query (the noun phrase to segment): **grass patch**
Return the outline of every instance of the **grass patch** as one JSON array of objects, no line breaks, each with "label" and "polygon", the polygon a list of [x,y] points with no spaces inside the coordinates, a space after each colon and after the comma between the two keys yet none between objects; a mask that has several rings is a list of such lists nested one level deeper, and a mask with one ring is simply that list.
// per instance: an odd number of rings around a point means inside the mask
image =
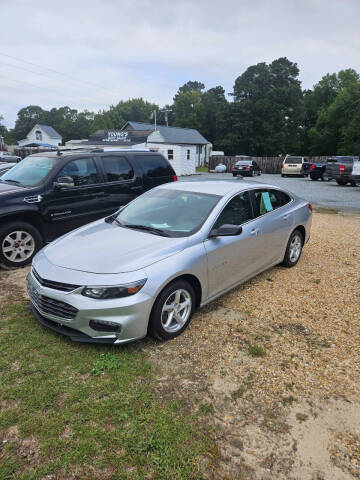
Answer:
[{"label": "grass patch", "polygon": [[256,357],[260,357],[264,356],[266,352],[264,348],[257,344],[250,344],[248,347],[248,351],[251,356]]},{"label": "grass patch", "polygon": [[[125,479],[138,480],[146,478],[167,479],[198,479],[202,477],[199,464],[202,457],[210,454],[213,462],[217,454],[208,431],[193,415],[184,415],[173,401],[165,401],[155,393],[156,377],[151,364],[147,361],[138,344],[118,347],[99,345],[76,344],[39,326],[27,308],[26,302],[8,302],[2,305],[0,316],[0,383],[1,399],[6,406],[0,410],[0,444],[4,447],[0,453],[0,479],[36,480],[50,474],[64,478],[95,479]],[[199,408],[204,413],[211,413],[211,406]]]},{"label": "grass patch", "polygon": [[196,172],[208,172],[208,167],[206,166],[200,166],[196,167]]}]

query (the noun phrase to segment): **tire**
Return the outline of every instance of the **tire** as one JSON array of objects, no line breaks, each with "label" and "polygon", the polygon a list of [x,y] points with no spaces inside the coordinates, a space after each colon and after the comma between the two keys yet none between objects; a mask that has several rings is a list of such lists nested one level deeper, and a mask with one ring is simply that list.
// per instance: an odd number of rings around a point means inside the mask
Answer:
[{"label": "tire", "polygon": [[[191,284],[184,280],[177,280],[166,286],[158,296],[155,302],[150,316],[148,332],[150,335],[159,340],[168,340],[176,337],[179,335],[186,329],[190,322],[195,308],[195,292]],[[180,313],[180,316],[171,321],[166,329],[166,322],[173,310],[162,310],[167,303],[168,306],[176,304],[176,298],[179,294],[180,304],[189,303],[183,310],[178,310],[178,316]],[[182,318],[181,323],[177,320]],[[174,318],[176,314],[173,314],[172,318]]]},{"label": "tire", "polygon": [[351,188],[352,187],[356,187],[356,182],[354,181],[350,181]]},{"label": "tire", "polygon": [[294,267],[298,262],[300,258],[302,251],[304,241],[302,233],[298,230],[294,230],[289,239],[286,249],[285,255],[283,260],[282,265],[288,268]]},{"label": "tire", "polygon": [[42,239],[38,230],[31,225],[27,223],[19,221],[20,222],[13,222],[3,226],[0,230],[0,262],[7,267],[21,267],[31,263],[32,259],[42,245]]},{"label": "tire", "polygon": [[348,182],[342,179],[336,179],[337,184],[341,186],[345,186]]},{"label": "tire", "polygon": [[283,174],[281,174],[282,179],[284,177],[286,176]]},{"label": "tire", "polygon": [[232,174],[234,178],[235,177],[238,175],[234,173]]}]

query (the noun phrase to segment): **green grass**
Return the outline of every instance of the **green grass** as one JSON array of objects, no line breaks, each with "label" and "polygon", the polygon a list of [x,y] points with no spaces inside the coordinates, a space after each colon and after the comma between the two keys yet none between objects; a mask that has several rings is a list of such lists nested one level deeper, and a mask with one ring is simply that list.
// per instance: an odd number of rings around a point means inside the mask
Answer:
[{"label": "green grass", "polygon": [[208,172],[208,167],[206,166],[198,166],[200,167],[196,167],[196,172]]},{"label": "green grass", "polygon": [[264,356],[265,354],[266,353],[264,348],[256,344],[250,344],[248,347],[248,351],[251,356],[258,357]]},{"label": "green grass", "polygon": [[[95,479],[202,479],[199,467],[201,458],[209,454],[212,458],[216,457],[216,450],[207,430],[194,415],[185,415],[178,407],[178,399],[164,401],[156,392],[156,376],[152,366],[141,351],[142,343],[119,347],[96,345],[76,344],[39,326],[27,308],[26,302],[9,302],[0,306],[0,397],[0,446],[0,480],[14,479],[31,480],[54,474],[64,478]],[[211,413],[210,409],[203,407],[203,413]],[[29,442],[36,446],[30,447]]]}]

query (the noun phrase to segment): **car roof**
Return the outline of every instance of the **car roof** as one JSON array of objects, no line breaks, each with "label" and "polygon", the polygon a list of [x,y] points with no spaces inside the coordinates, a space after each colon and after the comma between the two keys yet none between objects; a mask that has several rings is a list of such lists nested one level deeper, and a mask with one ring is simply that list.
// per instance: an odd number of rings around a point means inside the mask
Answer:
[{"label": "car roof", "polygon": [[97,155],[110,154],[140,154],[138,153],[149,155],[159,155],[159,152],[138,150],[115,150],[117,149],[111,150],[106,150],[100,149],[93,148],[89,149],[64,150],[59,150],[60,154],[59,156],[58,151],[41,152],[30,155],[31,156],[38,156],[43,157],[45,156],[50,157],[63,158],[75,156],[82,156],[86,155],[91,154],[91,156]]},{"label": "car roof", "polygon": [[265,188],[278,189],[272,185],[265,184],[256,182],[257,183],[250,182],[218,181],[213,181],[189,182],[175,182],[164,184],[157,188],[162,188],[180,190],[199,193],[204,193],[217,195],[224,196],[230,193],[240,192],[245,190],[259,188]]}]

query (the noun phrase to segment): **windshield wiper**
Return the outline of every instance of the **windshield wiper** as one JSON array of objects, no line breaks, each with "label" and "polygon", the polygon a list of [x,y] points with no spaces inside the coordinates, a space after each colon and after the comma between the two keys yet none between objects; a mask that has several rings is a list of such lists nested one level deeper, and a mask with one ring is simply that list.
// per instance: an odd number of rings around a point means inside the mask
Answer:
[{"label": "windshield wiper", "polygon": [[136,224],[123,224],[120,226],[124,226],[127,228],[137,229],[140,230],[147,231],[151,233],[167,237],[170,237],[169,233],[161,229],[144,225]]},{"label": "windshield wiper", "polygon": [[11,183],[13,183],[17,185],[23,186],[24,185],[20,182],[16,180],[9,179],[5,179],[1,181]]}]

